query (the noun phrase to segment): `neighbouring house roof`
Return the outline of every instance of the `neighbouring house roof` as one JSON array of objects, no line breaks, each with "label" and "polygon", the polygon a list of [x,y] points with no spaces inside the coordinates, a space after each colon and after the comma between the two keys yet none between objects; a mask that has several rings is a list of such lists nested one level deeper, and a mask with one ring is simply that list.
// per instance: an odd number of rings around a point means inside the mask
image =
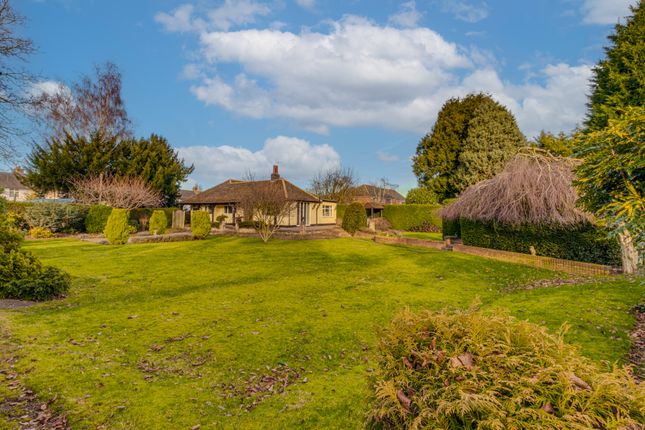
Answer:
[{"label": "neighbouring house roof", "polygon": [[179,190],[179,193],[178,202],[182,203],[187,199],[194,196],[195,194],[195,192],[191,190]]},{"label": "neighbouring house roof", "polygon": [[22,184],[13,173],[9,172],[0,172],[0,188],[18,190],[30,190],[30,188]]},{"label": "neighbouring house roof", "polygon": [[367,209],[384,209],[384,205],[376,202],[366,202],[365,204],[364,202],[364,207]]},{"label": "neighbouring house roof", "polygon": [[324,201],[314,194],[305,191],[288,181],[281,178],[270,180],[245,181],[230,179],[222,183],[183,200],[182,203],[187,204],[218,204],[237,203],[241,201],[242,197],[254,187],[262,187],[279,186],[284,194],[285,199],[291,201],[318,202]]},{"label": "neighbouring house roof", "polygon": [[395,190],[393,189],[383,189],[373,185],[363,184],[356,187],[356,196],[366,196],[374,199],[382,196],[383,200],[387,202],[387,201],[396,200],[405,201],[405,197]]}]

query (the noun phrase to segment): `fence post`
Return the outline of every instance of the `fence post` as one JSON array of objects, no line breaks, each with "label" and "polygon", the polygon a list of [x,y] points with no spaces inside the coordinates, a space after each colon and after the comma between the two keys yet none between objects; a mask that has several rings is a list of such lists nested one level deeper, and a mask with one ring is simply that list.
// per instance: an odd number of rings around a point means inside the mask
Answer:
[{"label": "fence post", "polygon": [[172,228],[175,229],[184,229],[185,227],[185,214],[183,210],[177,210],[172,213]]}]

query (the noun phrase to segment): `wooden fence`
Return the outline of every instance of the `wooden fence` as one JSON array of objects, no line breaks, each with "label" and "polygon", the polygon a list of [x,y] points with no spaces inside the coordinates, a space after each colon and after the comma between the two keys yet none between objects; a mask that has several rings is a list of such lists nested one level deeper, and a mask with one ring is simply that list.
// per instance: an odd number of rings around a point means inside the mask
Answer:
[{"label": "wooden fence", "polygon": [[[371,236],[373,242],[385,244],[396,244],[413,246],[417,246],[442,250],[451,250],[457,252],[484,257],[496,260],[520,264],[578,275],[586,276],[616,274],[621,272],[621,268],[591,263],[574,261],[514,252],[456,244],[450,245],[444,242],[412,238],[400,237],[393,237],[375,235]],[[371,237],[362,233],[359,237]]]}]

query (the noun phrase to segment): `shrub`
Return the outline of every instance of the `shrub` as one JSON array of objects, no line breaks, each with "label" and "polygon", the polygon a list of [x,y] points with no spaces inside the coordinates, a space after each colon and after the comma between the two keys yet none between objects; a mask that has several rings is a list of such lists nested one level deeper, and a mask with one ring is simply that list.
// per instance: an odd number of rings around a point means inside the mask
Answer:
[{"label": "shrub", "polygon": [[563,330],[556,337],[543,327],[500,314],[488,315],[473,311],[450,314],[425,312],[416,314],[406,311],[396,317],[380,340],[378,368],[374,375],[375,392],[367,427],[376,428],[505,429],[638,428],[644,419],[644,395],[629,372],[616,366],[611,371],[603,372],[596,363],[580,355],[577,349],[563,341]]},{"label": "shrub", "polygon": [[50,229],[42,227],[34,227],[29,230],[29,236],[33,238],[50,238],[54,236],[54,234]]},{"label": "shrub", "polygon": [[413,188],[408,191],[405,202],[407,204],[431,204],[435,205],[439,202],[437,196],[430,188],[424,187],[419,187],[417,188]]},{"label": "shrub", "polygon": [[105,229],[108,219],[113,209],[109,206],[103,205],[91,205],[88,210],[85,220],[85,231],[88,233],[95,234],[102,233]]},{"label": "shrub", "polygon": [[115,245],[126,244],[129,238],[131,232],[129,222],[129,210],[113,208],[109,217],[105,228],[104,233],[109,243]]},{"label": "shrub", "polygon": [[150,218],[149,223],[149,230],[151,234],[162,234],[166,231],[168,223],[166,216],[163,210],[154,210]]},{"label": "shrub", "polygon": [[205,238],[209,235],[211,228],[210,216],[209,216],[208,212],[202,211],[193,211],[191,214],[191,230],[193,237],[201,239]]},{"label": "shrub", "polygon": [[415,232],[430,232],[435,233],[440,231],[440,228],[433,224],[427,221],[425,221],[420,225],[411,227],[408,231]]},{"label": "shrub", "polygon": [[53,203],[35,203],[25,208],[25,218],[30,228],[41,227],[49,229],[53,232],[83,231],[84,226],[84,221],[87,211],[85,207],[71,204]]},{"label": "shrub", "polygon": [[163,211],[166,217],[167,223],[167,228],[172,228],[172,215],[174,211],[178,210],[178,208],[174,207],[163,208],[138,208],[130,210],[130,219],[137,221],[141,227],[141,228],[145,229],[154,211],[159,210]]},{"label": "shrub", "polygon": [[351,203],[345,210],[342,221],[342,228],[349,233],[353,235],[355,234],[355,232],[367,226],[367,219],[366,212],[364,206],[360,203]]},{"label": "shrub", "polygon": [[458,219],[456,220],[443,219],[442,224],[442,233],[444,238],[450,236],[455,237],[460,237],[461,235],[460,223]]},{"label": "shrub", "polygon": [[532,247],[538,255],[577,261],[619,266],[621,262],[619,242],[614,238],[608,238],[606,231],[591,224],[582,224],[575,227],[554,227],[529,225],[513,227],[495,223],[485,223],[461,219],[459,223],[461,237],[464,244],[469,245],[525,253],[530,253]]},{"label": "shrub", "polygon": [[342,220],[344,217],[345,210],[347,209],[348,205],[342,204],[337,204],[336,208],[337,220]]},{"label": "shrub", "polygon": [[396,230],[409,230],[412,228],[423,225],[425,223],[431,224],[441,229],[441,219],[437,212],[440,206],[435,204],[406,204],[404,205],[384,205],[383,215],[392,225]]}]

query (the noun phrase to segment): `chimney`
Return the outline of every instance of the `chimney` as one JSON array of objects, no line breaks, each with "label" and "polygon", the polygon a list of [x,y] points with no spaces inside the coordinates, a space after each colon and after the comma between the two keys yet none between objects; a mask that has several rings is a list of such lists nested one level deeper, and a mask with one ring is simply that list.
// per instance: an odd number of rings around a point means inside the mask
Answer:
[{"label": "chimney", "polygon": [[271,175],[271,180],[275,180],[280,179],[279,171],[278,166],[276,163],[274,166],[273,164],[273,171]]}]

